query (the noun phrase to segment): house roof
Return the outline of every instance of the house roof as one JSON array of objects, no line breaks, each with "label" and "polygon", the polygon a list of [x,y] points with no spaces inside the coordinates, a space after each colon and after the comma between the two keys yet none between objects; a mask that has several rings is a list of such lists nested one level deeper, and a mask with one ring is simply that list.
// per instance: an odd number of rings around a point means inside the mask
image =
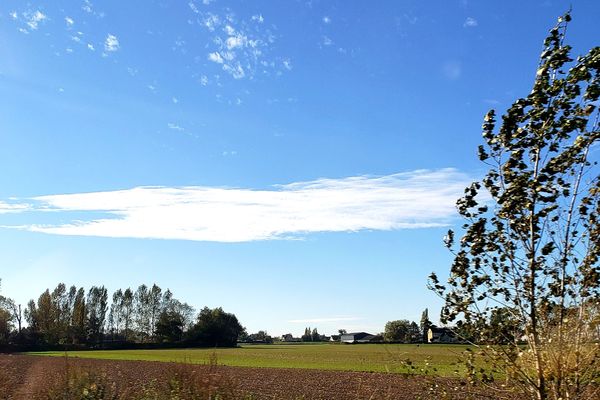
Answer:
[{"label": "house roof", "polygon": [[376,336],[365,332],[355,332],[353,333],[349,333],[342,335],[341,336],[341,340],[353,338],[351,339],[357,340],[366,339],[364,338],[370,339]]},{"label": "house roof", "polygon": [[431,330],[433,334],[444,334],[453,335],[454,333],[453,329],[448,327],[441,327],[431,326],[430,329]]}]

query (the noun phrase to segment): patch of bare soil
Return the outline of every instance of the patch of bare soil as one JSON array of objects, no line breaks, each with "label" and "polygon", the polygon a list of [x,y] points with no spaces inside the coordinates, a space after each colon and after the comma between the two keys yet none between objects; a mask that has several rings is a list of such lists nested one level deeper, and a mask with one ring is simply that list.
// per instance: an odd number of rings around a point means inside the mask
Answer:
[{"label": "patch of bare soil", "polygon": [[366,399],[375,400],[393,399],[402,400],[447,398],[452,399],[481,399],[500,398],[493,389],[462,386],[455,380],[443,378],[432,378],[420,376],[404,376],[396,374],[347,372],[292,369],[253,368],[198,365],[187,365],[153,362],[70,359],[16,355],[0,355],[0,399],[23,400],[44,399],[53,382],[58,382],[66,376],[66,369],[80,368],[97,372],[125,393],[132,388],[139,388],[150,382],[164,380],[169,371],[186,371],[190,373],[211,375],[211,381],[228,385],[239,395],[252,394],[254,399],[293,400],[299,399],[330,400]]}]

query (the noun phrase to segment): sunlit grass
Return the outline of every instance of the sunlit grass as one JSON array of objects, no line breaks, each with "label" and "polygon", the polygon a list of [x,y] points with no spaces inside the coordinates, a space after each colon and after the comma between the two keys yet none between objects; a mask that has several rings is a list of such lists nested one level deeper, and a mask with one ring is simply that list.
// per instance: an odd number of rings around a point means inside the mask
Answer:
[{"label": "sunlit grass", "polygon": [[[216,357],[218,364],[227,366],[248,367],[293,368],[352,371],[427,374],[452,377],[457,369],[462,370],[457,361],[458,357],[468,347],[461,345],[422,345],[410,344],[370,345],[313,344],[307,345],[283,344],[274,345],[246,345],[236,348],[144,350],[117,350],[77,351],[67,352],[68,357],[75,357],[114,360],[131,360],[169,362],[181,362],[203,364],[209,364],[212,357]],[[65,352],[42,352],[28,354],[51,356],[65,356]]]}]

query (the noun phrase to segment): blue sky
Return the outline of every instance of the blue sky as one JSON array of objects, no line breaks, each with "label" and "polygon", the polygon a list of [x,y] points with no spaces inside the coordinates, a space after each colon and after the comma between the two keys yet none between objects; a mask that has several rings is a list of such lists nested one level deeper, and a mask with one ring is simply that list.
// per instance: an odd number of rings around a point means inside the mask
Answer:
[{"label": "blue sky", "polygon": [[[451,258],[440,241],[448,228],[460,226],[453,205],[465,185],[485,172],[476,156],[482,118],[490,107],[502,112],[515,99],[529,92],[542,42],[548,30],[570,4],[562,1],[275,1],[1,1],[0,6],[0,273],[3,293],[23,303],[60,282],[86,287],[103,284],[111,290],[155,282],[198,308],[220,306],[235,313],[250,332],[265,328],[270,334],[301,333],[307,325],[332,334],[338,329],[380,331],[388,319],[418,319],[425,306],[435,318],[441,302],[424,287],[429,272],[447,273]],[[594,1],[572,1],[574,18],[567,35],[576,55],[598,44],[600,4]]]}]

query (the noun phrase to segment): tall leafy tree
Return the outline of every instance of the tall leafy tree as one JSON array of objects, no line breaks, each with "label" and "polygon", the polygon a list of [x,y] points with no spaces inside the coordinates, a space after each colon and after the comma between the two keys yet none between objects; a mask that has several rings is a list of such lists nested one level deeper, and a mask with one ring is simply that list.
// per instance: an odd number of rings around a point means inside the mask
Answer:
[{"label": "tall leafy tree", "polygon": [[72,316],[71,323],[71,337],[72,343],[76,344],[84,342],[86,338],[86,321],[87,313],[85,297],[85,292],[83,288],[79,288],[77,291],[74,299]]},{"label": "tall leafy tree", "polygon": [[120,307],[122,308],[122,317],[124,333],[125,340],[131,340],[132,336],[131,331],[132,331],[134,315],[134,296],[133,291],[128,287],[123,293],[122,302]]},{"label": "tall leafy tree", "polygon": [[315,342],[319,342],[321,339],[320,335],[318,332],[317,328],[313,328],[312,332],[311,333],[311,341]]},{"label": "tall leafy tree", "polygon": [[168,342],[172,343],[181,341],[183,337],[185,325],[185,322],[181,315],[172,309],[165,309],[160,314],[156,324],[155,334],[157,342]]},{"label": "tall leafy tree", "polygon": [[63,283],[59,283],[56,288],[52,291],[51,296],[52,307],[53,307],[52,313],[54,320],[54,334],[58,343],[66,341],[67,333],[71,317],[71,313],[66,285]]},{"label": "tall leafy tree", "polygon": [[155,340],[159,342],[178,342],[182,340],[184,335],[188,330],[193,321],[194,308],[185,303],[183,303],[173,297],[171,291],[167,289],[162,296],[160,307],[161,310],[155,325]]},{"label": "tall leafy tree", "polygon": [[106,315],[108,306],[108,299],[107,290],[104,286],[98,287],[94,286],[89,289],[87,300],[87,322],[86,326],[88,339],[93,343],[97,343],[101,341],[103,337],[106,319]]},{"label": "tall leafy tree", "polygon": [[[11,312],[7,306],[9,300],[0,294],[0,345],[8,343],[11,334],[13,317],[11,314]],[[1,278],[0,280],[0,290],[1,288]]]},{"label": "tall leafy tree", "polygon": [[56,325],[56,321],[55,308],[52,301],[52,296],[47,288],[38,298],[35,318],[37,321],[37,327],[45,342],[49,344],[56,344],[58,340],[55,329]]},{"label": "tall leafy tree", "polygon": [[416,343],[421,342],[422,338],[422,332],[420,329],[419,325],[416,324],[416,322],[412,321],[409,327],[408,342],[412,343]]},{"label": "tall leafy tree", "polygon": [[148,340],[151,334],[150,317],[150,294],[148,288],[144,283],[137,288],[134,296],[135,324],[141,341],[144,342]]},{"label": "tall leafy tree", "polygon": [[10,312],[4,308],[0,306],[0,346],[8,343],[11,335],[12,327],[12,318]]},{"label": "tall leafy tree", "polygon": [[483,127],[485,145],[479,146],[479,157],[490,169],[482,181],[473,183],[457,203],[458,211],[465,219],[463,238],[454,246],[454,232],[448,231],[446,243],[455,256],[447,283],[442,284],[436,275],[431,275],[431,286],[446,300],[441,317],[443,321],[487,322],[501,308],[524,329],[526,345],[521,348],[514,337],[506,346],[481,347],[483,354],[503,369],[536,400],[584,397],[587,385],[597,378],[597,361],[600,357],[590,309],[598,306],[600,283],[599,255],[600,251],[600,178],[592,150],[600,140],[598,101],[600,94],[600,47],[595,47],[574,61],[570,56],[571,47],[563,43],[570,16],[561,17],[545,41],[533,87],[529,95],[514,102],[503,116],[498,128],[494,110],[486,115]]},{"label": "tall leafy tree", "polygon": [[39,328],[37,308],[35,301],[32,298],[28,303],[24,313],[24,316],[30,330],[31,334],[39,332]]},{"label": "tall leafy tree", "polygon": [[384,331],[384,340],[388,342],[410,342],[412,333],[411,328],[411,322],[407,320],[397,320],[395,321],[390,321],[386,323]]},{"label": "tall leafy tree", "polygon": [[428,341],[427,337],[429,328],[433,325],[432,324],[429,318],[429,313],[427,307],[423,312],[421,318],[419,327],[422,334],[422,338],[421,338],[423,342],[427,342]]},{"label": "tall leafy tree", "polygon": [[227,313],[221,308],[212,309],[205,307],[199,313],[196,323],[190,331],[188,335],[191,342],[195,344],[213,347],[218,346],[236,346],[239,335],[244,331],[235,314]]},{"label": "tall leafy tree", "polygon": [[312,331],[310,327],[306,327],[304,333],[301,338],[302,341],[305,342],[311,342],[312,340]]},{"label": "tall leafy tree", "polygon": [[113,293],[111,305],[111,314],[113,315],[112,320],[113,325],[114,335],[118,336],[121,332],[123,319],[123,311],[124,306],[123,297],[123,290],[119,289]]},{"label": "tall leafy tree", "polygon": [[[23,314],[22,312],[21,305],[16,303],[12,298],[5,297],[0,294],[0,308],[4,309],[10,316],[9,320],[17,324],[17,333],[20,335],[22,331]],[[0,280],[0,290],[1,288],[1,278]]]},{"label": "tall leafy tree", "polygon": [[155,335],[156,324],[160,315],[162,311],[163,302],[162,295],[162,289],[154,283],[148,294],[148,310],[149,318],[150,334],[153,339]]}]

